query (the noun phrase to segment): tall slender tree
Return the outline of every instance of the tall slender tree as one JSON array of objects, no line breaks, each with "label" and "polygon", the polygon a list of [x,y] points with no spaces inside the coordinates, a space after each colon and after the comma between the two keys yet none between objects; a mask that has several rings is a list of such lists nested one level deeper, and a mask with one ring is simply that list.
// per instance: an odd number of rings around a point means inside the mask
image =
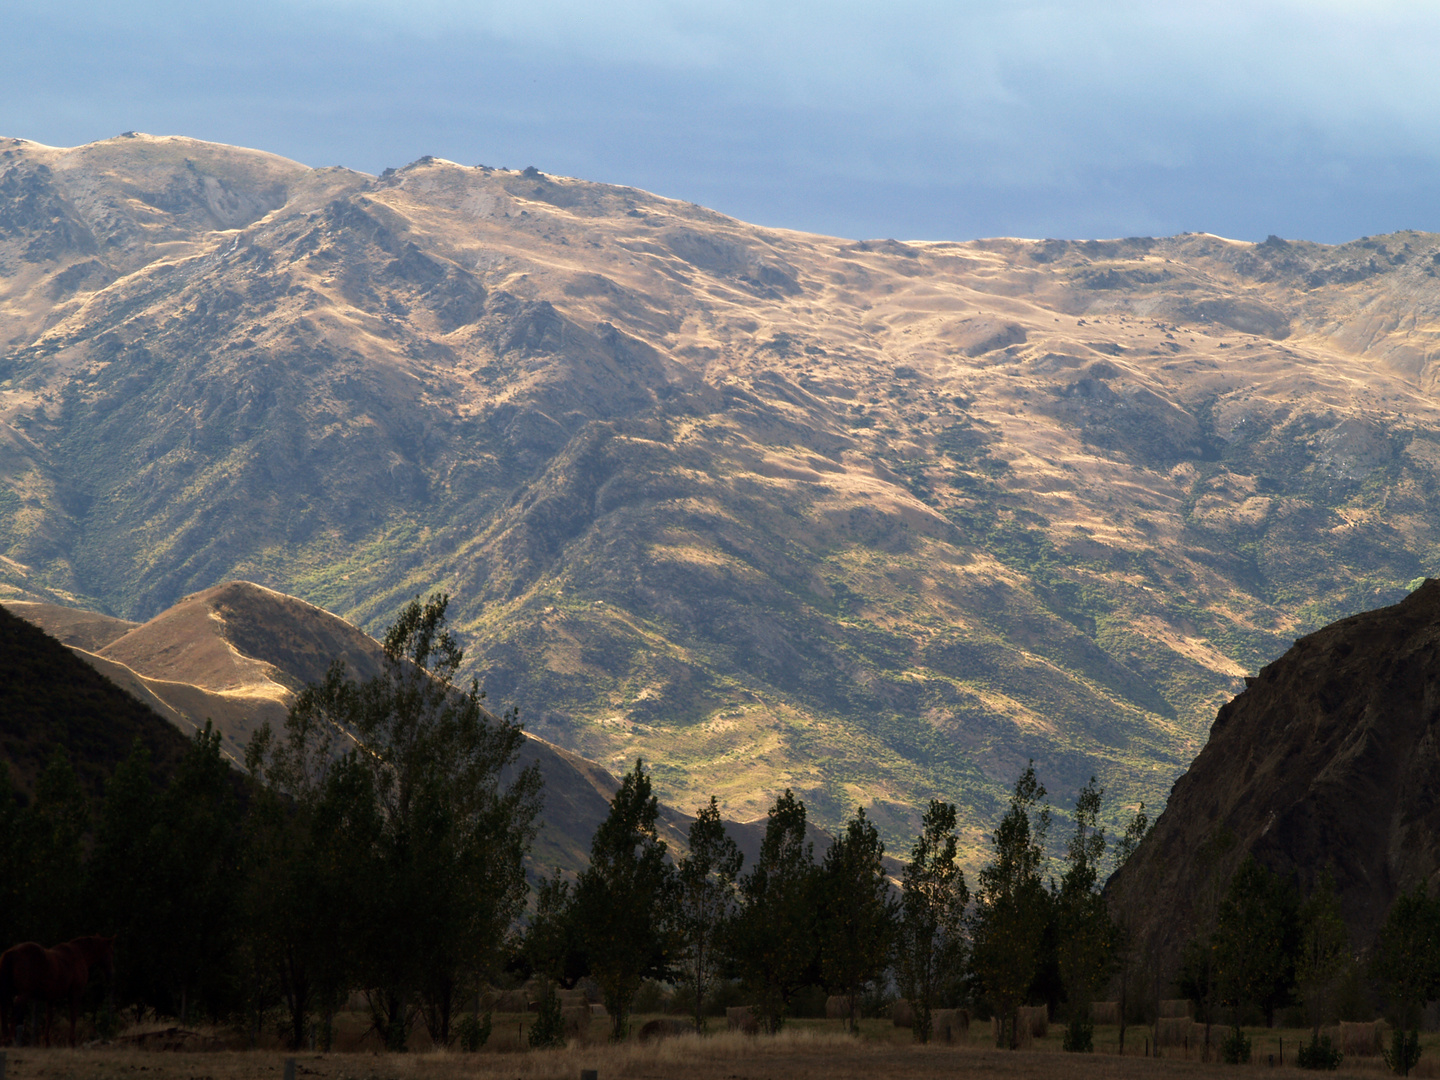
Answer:
[{"label": "tall slender tree", "polygon": [[1318,1047],[1321,1025],[1327,1022],[1335,985],[1351,960],[1349,935],[1341,913],[1332,875],[1328,866],[1322,872],[1300,912],[1300,949],[1296,969],[1296,978],[1310,1015],[1312,1030],[1312,1044]]},{"label": "tall slender tree", "polygon": [[674,953],[672,909],[676,891],[673,869],[666,860],[666,845],[656,831],[658,804],[641,760],[637,760],[634,769],[626,773],[611,803],[610,812],[593,837],[589,864],[576,883],[574,907],[578,937],[599,986],[612,1022],[611,1040],[621,1041],[628,1035],[630,1011],[643,978],[667,973]]},{"label": "tall slender tree", "polygon": [[882,976],[890,961],[898,907],[883,865],[884,848],[874,824],[866,816],[863,808],[859,808],[823,856],[818,875],[820,968],[822,980],[831,992],[846,999],[847,1025],[852,1033],[858,1033],[858,1000],[863,987]]},{"label": "tall slender tree", "polygon": [[1050,919],[1050,896],[1043,884],[1044,846],[1050,819],[1048,807],[1039,805],[1048,793],[1035,776],[1033,761],[1018,778],[1008,810],[993,835],[991,859],[979,872],[975,907],[970,919],[973,973],[1001,1019],[1001,1039],[1013,1049],[1018,1046],[1016,1027],[1019,1006],[1024,1003],[1036,972],[1042,939]]},{"label": "tall slender tree", "polygon": [[712,796],[709,805],[700,809],[688,833],[689,852],[677,863],[678,907],[681,967],[694,988],[695,1023],[697,1030],[705,1030],[704,1003],[721,961],[721,944],[736,902],[735,883],[743,862],[743,856],[723,825],[716,799]]},{"label": "tall slender tree", "polygon": [[1103,794],[1094,777],[1079,792],[1074,812],[1075,832],[1067,843],[1064,870],[1055,899],[1057,953],[1059,968],[1072,1014],[1071,1049],[1090,1049],[1089,1007],[1095,992],[1110,975],[1114,952],[1115,930],[1099,888],[1099,871],[1107,843],[1099,823]]},{"label": "tall slender tree", "polygon": [[730,951],[743,983],[753,992],[758,1019],[771,1034],[779,1031],[796,993],[814,979],[817,954],[815,906],[816,874],[812,844],[806,837],[806,806],[787,788],[770,810],[757,862],[739,882],[742,905],[731,925]]},{"label": "tall slender tree", "polygon": [[913,1035],[918,1042],[928,1042],[932,1032],[932,1013],[942,989],[957,980],[965,962],[964,922],[970,894],[962,871],[957,862],[956,806],[932,799],[922,819],[922,828],[903,873],[896,954],[896,969],[901,990],[911,1003],[914,1012]]}]

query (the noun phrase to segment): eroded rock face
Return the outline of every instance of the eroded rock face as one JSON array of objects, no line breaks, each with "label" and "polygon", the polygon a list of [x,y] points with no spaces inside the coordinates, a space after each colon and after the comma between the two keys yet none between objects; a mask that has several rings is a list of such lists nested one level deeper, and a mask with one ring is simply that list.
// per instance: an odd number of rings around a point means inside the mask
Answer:
[{"label": "eroded rock face", "polygon": [[[1248,682],[1248,688],[1219,711],[1204,749],[1174,787],[1165,810],[1129,864],[1107,886],[1114,907],[1137,925],[1142,945],[1172,965],[1186,938],[1194,931],[1203,899],[1247,854],[1308,890],[1327,866],[1333,873],[1355,949],[1368,951],[1397,893],[1440,876],[1440,580],[1430,580],[1398,604],[1346,618],[1304,638]],[[1228,832],[1234,844],[1212,869],[1200,853],[1210,839]]]}]

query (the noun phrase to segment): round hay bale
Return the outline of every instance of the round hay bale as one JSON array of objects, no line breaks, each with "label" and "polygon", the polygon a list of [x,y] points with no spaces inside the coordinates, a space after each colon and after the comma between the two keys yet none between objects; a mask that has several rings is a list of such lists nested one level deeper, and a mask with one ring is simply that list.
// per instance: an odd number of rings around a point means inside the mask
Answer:
[{"label": "round hay bale", "polygon": [[758,1019],[754,1016],[752,1006],[735,1006],[726,1008],[727,1030],[739,1030],[746,1034],[758,1034],[759,1028]]},{"label": "round hay bale", "polygon": [[1021,1006],[1017,1011],[1018,1028],[1023,1029],[1028,1025],[1031,1035],[1035,1038],[1044,1038],[1048,1032],[1049,1015],[1047,1006],[1042,1005],[1033,1007]]},{"label": "round hay bale", "polygon": [[1340,1049],[1345,1056],[1364,1057],[1374,1057],[1380,1054],[1384,1045],[1384,1040],[1388,1027],[1382,1020],[1371,1022],[1341,1022],[1339,1026],[1340,1030]]},{"label": "round hay bale", "polygon": [[901,1028],[913,1028],[914,1022],[914,1011],[908,999],[899,998],[890,1006],[890,1013],[893,1026]]},{"label": "round hay bale", "polygon": [[842,996],[833,995],[826,998],[825,1015],[827,1019],[849,1019],[849,998]]},{"label": "round hay bale", "polygon": [[530,995],[522,990],[514,990],[500,994],[495,1002],[494,1011],[502,1013],[521,1013],[528,1012],[530,1007]]},{"label": "round hay bale", "polygon": [[1184,1046],[1190,1034],[1192,1021],[1187,1017],[1163,1017],[1158,1020],[1156,1036],[1159,1045],[1165,1047]]},{"label": "round hay bale", "polygon": [[[1016,1019],[1016,1045],[1021,1049],[1033,1046],[1034,1032],[1033,1024],[1028,1017],[1029,1008],[1021,1006],[1017,1011],[1018,1015]],[[1001,1044],[1001,1031],[1002,1017],[994,1016],[991,1023],[992,1040],[997,1046]]]},{"label": "round hay bale", "polygon": [[1091,1021],[1097,1025],[1118,1025],[1120,1021],[1119,1003],[1115,1001],[1107,1001],[1105,1002],[1094,1002],[1091,1006]]},{"label": "round hay bale", "polygon": [[589,1029],[591,1019],[591,1012],[588,1005],[564,1005],[561,1009],[562,1019],[567,1036],[579,1035]]},{"label": "round hay bale", "polygon": [[968,1038],[970,1019],[969,1010],[961,1009],[936,1010],[932,1015],[932,1038],[936,1041],[951,1043],[964,1041]]}]

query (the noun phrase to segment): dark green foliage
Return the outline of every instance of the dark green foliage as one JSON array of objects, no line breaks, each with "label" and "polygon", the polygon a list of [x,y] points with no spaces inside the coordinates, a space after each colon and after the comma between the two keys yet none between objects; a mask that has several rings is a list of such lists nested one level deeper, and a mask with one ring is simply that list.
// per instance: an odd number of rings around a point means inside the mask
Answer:
[{"label": "dark green foliage", "polygon": [[1295,965],[1299,948],[1298,904],[1292,888],[1249,856],[1236,871],[1218,908],[1214,938],[1214,981],[1224,1003],[1238,1010],[1250,1005],[1260,1006],[1272,1027],[1275,1009],[1286,1001],[1294,981]]},{"label": "dark green foliage", "polygon": [[1088,1012],[1077,1012],[1068,1023],[1062,1041],[1063,1052],[1077,1052],[1088,1053],[1093,1052],[1093,1040],[1094,1024]]},{"label": "dark green foliage", "polygon": [[1344,1059],[1341,1051],[1334,1047],[1329,1036],[1314,1035],[1308,1044],[1302,1044],[1297,1055],[1297,1063],[1301,1068],[1324,1071],[1335,1071]]},{"label": "dark green foliage", "polygon": [[1412,1029],[1407,1033],[1402,1027],[1396,1027],[1392,1033],[1391,1047],[1382,1049],[1382,1053],[1387,1066],[1396,1074],[1406,1076],[1418,1064],[1421,1054],[1418,1029]]},{"label": "dark green foliage", "polygon": [[1348,931],[1342,918],[1332,876],[1327,867],[1322,873],[1312,893],[1300,910],[1300,948],[1296,966],[1296,980],[1306,1003],[1312,1027],[1312,1045],[1319,1037],[1319,1028],[1325,1022],[1333,1002],[1335,985],[1350,961],[1350,945]]},{"label": "dark green foliage", "polygon": [[956,810],[955,805],[932,799],[922,819],[922,829],[903,873],[896,953],[897,978],[902,994],[909,999],[914,1010],[913,1037],[920,1042],[928,1042],[932,1028],[932,1013],[943,990],[959,981],[965,961],[964,920],[969,894],[962,869],[957,864]]},{"label": "dark green foliage", "polygon": [[1103,793],[1093,777],[1078,795],[1074,812],[1075,832],[1066,847],[1065,868],[1055,900],[1055,917],[1058,967],[1071,1008],[1078,1016],[1087,1013],[1093,995],[1111,974],[1115,948],[1115,930],[1099,888],[1099,868],[1105,852],[1106,841],[1099,823]]},{"label": "dark green foliage", "polygon": [[1009,808],[994,833],[992,859],[980,870],[975,906],[970,918],[973,976],[995,1011],[1005,1021],[1001,1029],[1010,1032],[1010,1047],[1015,1047],[1014,1028],[1015,1011],[1024,1001],[1038,968],[1044,936],[1051,919],[1051,898],[1043,883],[1044,845],[1049,823],[1049,810],[1038,806],[1047,793],[1036,777],[1032,762],[1017,781]]},{"label": "dark green foliage", "polygon": [[1382,927],[1372,959],[1372,972],[1384,986],[1390,1017],[1397,1031],[1418,1026],[1420,1013],[1426,1002],[1440,995],[1440,904],[1429,898],[1423,881],[1411,891],[1401,893],[1394,902]]},{"label": "dark green foliage", "polygon": [[692,990],[696,1028],[702,1032],[707,1028],[703,1007],[721,960],[720,947],[735,904],[735,882],[744,859],[734,841],[727,833],[721,820],[716,799],[712,797],[708,806],[701,808],[688,833],[689,853],[677,863],[677,871],[680,965]]},{"label": "dark green foliage", "polygon": [[[265,872],[277,878],[256,888],[259,922],[271,932],[258,940],[291,1008],[291,1038],[299,1040],[312,1000],[329,1016],[347,979],[372,988],[371,1006],[389,1049],[404,1050],[413,1006],[417,1001],[433,1043],[449,1045],[455,1006],[500,959],[505,939],[528,893],[522,862],[534,833],[540,780],[533,766],[503,785],[500,774],[513,764],[524,737],[513,715],[495,718],[481,707],[478,684],[454,685],[464,653],[445,627],[448,597],[439,594],[406,605],[385,635],[383,672],[357,686],[334,664],[323,681],[298,694],[280,738],[262,728],[247,755],[252,774],[272,791],[256,815],[254,846]],[[307,925],[339,905],[340,915],[311,941],[302,941]]]},{"label": "dark green foliage", "polygon": [[492,1014],[487,1011],[483,1015],[471,1012],[463,1015],[456,1025],[458,1041],[463,1052],[476,1053],[487,1043],[492,1031]]},{"label": "dark green foliage", "polygon": [[566,1042],[562,1006],[554,984],[547,980],[544,984],[537,1011],[528,1032],[528,1042],[531,1047],[539,1049],[563,1047]]},{"label": "dark green foliage", "polygon": [[1250,1061],[1252,1048],[1251,1040],[1236,1023],[1227,1034],[1220,1047],[1222,1059],[1225,1063],[1234,1065],[1245,1064]]},{"label": "dark green foliage", "polygon": [[594,834],[590,863],[576,884],[574,906],[577,934],[612,1021],[611,1039],[619,1042],[627,1036],[632,1003],[644,977],[666,972],[674,947],[669,926],[675,892],[674,872],[665,859],[666,846],[656,833],[658,804],[641,760],[626,774],[611,803],[610,813]]},{"label": "dark green foliage", "polygon": [[817,869],[813,857],[813,846],[805,837],[805,805],[787,788],[770,810],[757,862],[738,884],[743,905],[732,923],[730,950],[738,974],[751,992],[756,1018],[772,1034],[780,1029],[791,1003],[799,991],[812,981],[817,953],[815,899]]},{"label": "dark green foliage", "polygon": [[240,921],[238,903],[241,890],[241,814],[232,783],[230,767],[221,754],[221,736],[208,725],[194,736],[191,747],[161,799],[152,845],[159,858],[148,870],[155,878],[153,915],[164,937],[158,954],[172,984],[174,1013],[187,1023],[193,1003],[207,1002],[213,1010],[233,978],[232,963]]},{"label": "dark green foliage", "polygon": [[821,979],[829,991],[848,1000],[847,1024],[852,1032],[858,1033],[859,999],[864,987],[882,976],[890,960],[897,912],[883,865],[884,847],[874,826],[860,807],[827,851],[821,863],[818,880],[819,956]]}]

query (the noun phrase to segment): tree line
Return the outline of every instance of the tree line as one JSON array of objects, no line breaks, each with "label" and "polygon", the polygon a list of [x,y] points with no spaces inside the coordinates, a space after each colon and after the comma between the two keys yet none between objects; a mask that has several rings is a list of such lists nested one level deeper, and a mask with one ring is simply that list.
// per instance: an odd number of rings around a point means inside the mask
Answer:
[{"label": "tree line", "polygon": [[[738,988],[765,1030],[778,1031],[812,987],[842,999],[853,1030],[866,1002],[897,992],[913,1006],[915,1039],[931,1038],[935,1010],[962,1006],[995,1018],[999,1043],[1017,1046],[1019,1007],[1040,1002],[1067,1012],[1066,1050],[1092,1047],[1091,1001],[1110,985],[1120,988],[1122,1022],[1143,991],[1132,932],[1112,919],[1100,891],[1105,870],[1129,858],[1149,826],[1143,805],[1114,844],[1101,829],[1103,793],[1093,779],[1079,793],[1058,861],[1048,855],[1052,815],[1032,765],[1021,773],[973,883],[960,868],[956,806],[933,799],[897,880],[889,875],[876,825],[859,808],[817,859],[802,802],[787,789],[770,809],[757,859],[747,867],[713,800],[699,811],[677,858],[658,835],[658,804],[642,761],[624,775],[581,873],[527,882],[525,864],[542,806],[539,770],[517,766],[524,736],[514,711],[495,717],[484,708],[477,682],[456,683],[464,653],[446,628],[446,596],[412,601],[384,635],[381,673],[357,682],[340,663],[298,694],[280,730],[261,727],[247,748],[243,780],[226,763],[217,731],[198,731],[168,785],[156,786],[142,745],[115,769],[95,814],[63,754],[50,761],[29,804],[21,806],[0,767],[0,925],[12,940],[54,942],[99,929],[120,937],[112,1002],[138,1020],[149,1013],[243,1023],[255,1037],[271,1022],[293,1046],[310,1037],[328,1048],[335,1013],[359,990],[387,1047],[402,1051],[417,1017],[437,1045],[484,1039],[474,1002],[481,988],[498,980],[537,977],[544,991],[532,1041],[563,1040],[558,989],[588,978],[599,988],[616,1038],[623,1038],[645,979],[680,984],[700,1028],[719,987]],[[1207,895],[1177,983],[1209,1023],[1223,1008],[1235,1024],[1248,1008],[1272,1014],[1298,997],[1314,1005],[1316,1033],[1353,958],[1328,877],[1303,903],[1292,885],[1249,860]],[[1440,991],[1440,905],[1420,891],[1396,903],[1373,967],[1403,1024]],[[1218,868],[1226,854],[1222,837],[1197,854]]]}]

